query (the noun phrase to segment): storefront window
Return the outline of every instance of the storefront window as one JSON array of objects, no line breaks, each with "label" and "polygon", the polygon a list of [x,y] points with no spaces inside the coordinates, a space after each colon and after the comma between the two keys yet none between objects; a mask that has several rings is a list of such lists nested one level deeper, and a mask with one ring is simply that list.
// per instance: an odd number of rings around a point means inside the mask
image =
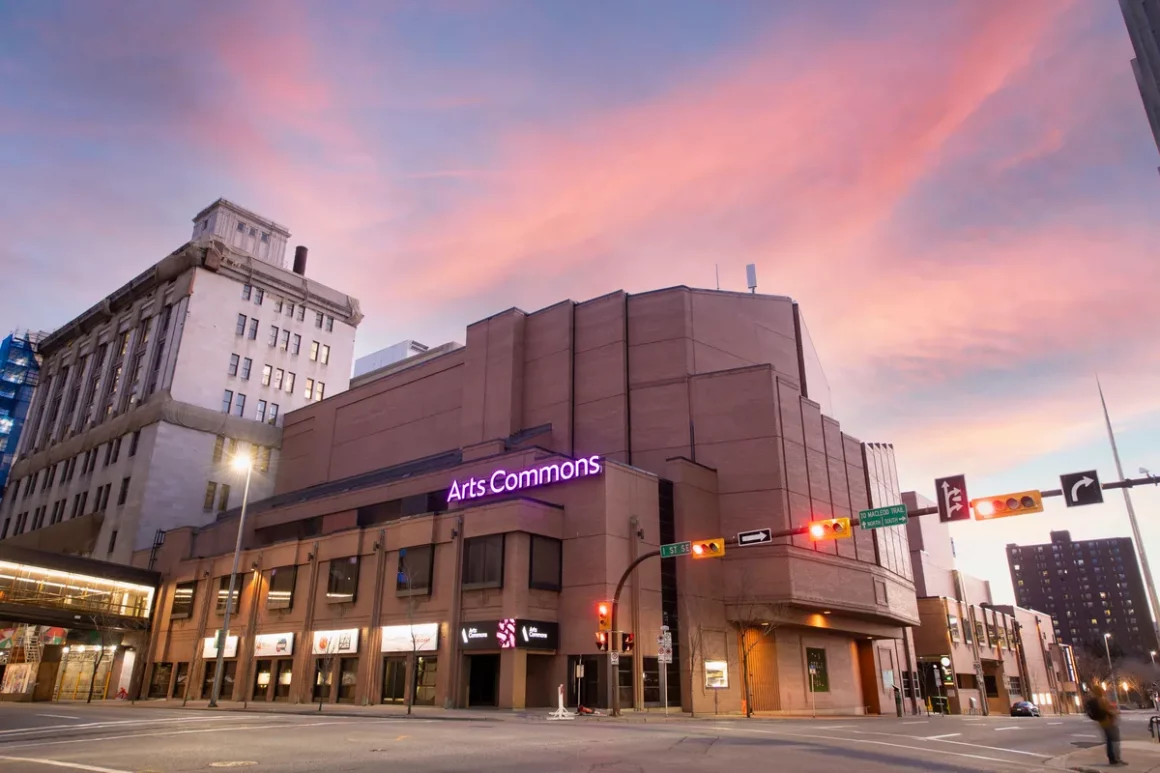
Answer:
[{"label": "storefront window", "polygon": [[256,662],[255,675],[255,682],[253,696],[253,701],[266,700],[269,693],[272,676],[272,660],[259,660]]},{"label": "storefront window", "polygon": [[286,659],[277,661],[276,667],[277,679],[274,697],[275,700],[289,700],[292,681],[292,660]]},{"label": "storefront window", "polygon": [[[223,675],[220,696],[222,700],[232,700],[233,690],[237,666],[237,662],[228,660],[223,663]],[[216,666],[216,660],[206,660],[204,667],[203,686],[201,698],[206,699],[211,698]]]},{"label": "storefront window", "polygon": [[174,683],[173,696],[176,697],[185,698],[188,684],[188,680],[190,669],[190,662],[182,662],[176,664],[176,674]]},{"label": "storefront window", "polygon": [[270,573],[266,609],[271,610],[283,610],[292,608],[293,598],[296,583],[297,571],[297,566],[285,566],[272,569]]},{"label": "storefront window", "polygon": [[164,698],[168,697],[168,691],[173,668],[173,663],[156,663],[154,667],[148,693],[148,698]]},{"label": "storefront window", "polygon": [[315,671],[313,693],[313,700],[322,702],[330,698],[330,689],[332,682],[332,658],[320,658],[315,661]]},{"label": "storefront window", "polygon": [[330,561],[327,589],[327,602],[332,603],[353,603],[356,597],[358,580],[359,560],[358,556],[352,556],[347,558],[337,559]]},{"label": "storefront window", "polygon": [[437,676],[437,658],[420,656],[418,660],[418,668],[416,692],[414,703],[418,705],[434,705]]},{"label": "storefront window", "polygon": [[176,584],[174,596],[171,612],[171,619],[187,619],[192,617],[197,583],[193,581]]},{"label": "storefront window", "polygon": [[400,549],[397,574],[396,592],[402,594],[430,594],[433,567],[434,549],[431,544]]},{"label": "storefront window", "polygon": [[342,658],[340,661],[340,682],[338,696],[339,702],[354,702],[357,683],[358,658]]},{"label": "storefront window", "polygon": [[476,588],[501,588],[503,584],[504,546],[504,534],[496,534],[466,540],[464,546],[463,587],[467,589]]},{"label": "storefront window", "polygon": [[562,582],[562,541],[537,535],[532,535],[531,541],[529,577],[529,587],[547,590],[560,591]]}]

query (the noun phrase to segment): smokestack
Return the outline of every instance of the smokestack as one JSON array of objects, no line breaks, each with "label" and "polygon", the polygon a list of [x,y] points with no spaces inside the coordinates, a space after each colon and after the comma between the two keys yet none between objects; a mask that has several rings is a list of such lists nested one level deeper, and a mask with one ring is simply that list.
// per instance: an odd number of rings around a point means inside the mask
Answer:
[{"label": "smokestack", "polygon": [[293,272],[300,275],[305,276],[307,257],[307,246],[298,245],[295,250],[293,266]]}]

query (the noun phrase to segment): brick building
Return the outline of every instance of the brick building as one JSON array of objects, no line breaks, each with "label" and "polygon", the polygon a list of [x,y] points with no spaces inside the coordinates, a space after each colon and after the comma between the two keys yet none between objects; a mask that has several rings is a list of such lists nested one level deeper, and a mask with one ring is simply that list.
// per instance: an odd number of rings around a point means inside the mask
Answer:
[{"label": "brick building", "polygon": [[[851,438],[810,395],[829,396],[796,303],[789,298],[676,288],[636,295],[619,292],[581,303],[566,301],[530,314],[513,308],[467,327],[465,345],[441,347],[366,374],[348,391],[288,414],[273,495],[247,510],[239,597],[226,598],[239,512],[232,510],[207,527],[171,530],[154,558],[168,579],[159,594],[157,631],[147,658],[149,695],[206,696],[212,678],[216,636],[227,602],[238,607],[228,640],[225,696],[252,700],[386,702],[414,699],[443,706],[554,706],[557,685],[565,684],[575,705],[574,665],[585,665],[579,699],[589,706],[606,706],[614,680],[595,640],[597,603],[612,597],[618,578],[634,557],[679,540],[727,536],[752,528],[782,529],[899,500],[892,448]],[[618,626],[635,637],[635,649],[621,657],[615,680],[623,707],[655,706],[660,698],[656,636],[666,623],[674,636],[674,664],[668,671],[669,702],[694,711],[743,711],[747,680],[754,710],[807,713],[814,699],[819,713],[893,712],[895,688],[915,671],[905,628],[918,622],[905,526],[814,544],[804,537],[785,538],[770,546],[729,549],[721,560],[647,559],[624,587]]]}]

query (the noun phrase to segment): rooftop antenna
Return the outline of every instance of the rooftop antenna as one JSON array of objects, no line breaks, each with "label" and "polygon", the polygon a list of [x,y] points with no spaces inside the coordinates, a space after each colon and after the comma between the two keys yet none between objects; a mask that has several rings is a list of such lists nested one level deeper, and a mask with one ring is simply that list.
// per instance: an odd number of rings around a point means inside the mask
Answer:
[{"label": "rooftop antenna", "polygon": [[719,272],[719,264],[715,264],[716,284],[716,288],[719,292],[720,289]]},{"label": "rooftop antenna", "polygon": [[748,264],[746,268],[747,284],[752,294],[755,294],[757,285],[755,264]]}]

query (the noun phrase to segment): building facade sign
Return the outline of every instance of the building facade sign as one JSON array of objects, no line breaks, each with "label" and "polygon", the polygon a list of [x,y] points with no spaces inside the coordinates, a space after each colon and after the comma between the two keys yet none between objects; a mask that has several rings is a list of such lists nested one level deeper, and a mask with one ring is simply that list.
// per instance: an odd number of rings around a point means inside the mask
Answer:
[{"label": "building facade sign", "polygon": [[385,653],[418,651],[416,652],[437,651],[438,645],[439,623],[427,623],[425,624],[383,626],[381,630],[381,652]]},{"label": "building facade sign", "polygon": [[[217,636],[213,636],[204,638],[203,645],[203,658],[216,658],[218,654],[217,650],[216,641]],[[226,638],[224,657],[231,658],[237,656],[238,640],[238,636],[230,636]]]},{"label": "building facade sign", "polygon": [[281,633],[279,634],[265,634],[256,636],[254,646],[254,658],[280,657],[292,656],[293,652],[294,633]]},{"label": "building facade sign", "polygon": [[312,654],[316,655],[337,654],[354,654],[358,653],[359,635],[359,629],[350,629],[323,631],[314,631],[313,636]]},{"label": "building facade sign", "polygon": [[454,481],[447,495],[447,502],[475,500],[486,496],[517,492],[522,490],[580,478],[598,475],[603,472],[603,461],[598,455],[585,458],[556,462],[515,472],[500,469],[483,478],[470,478],[465,481]]},{"label": "building facade sign", "polygon": [[502,620],[471,623],[461,626],[459,633],[461,649],[467,650],[521,649],[540,650],[557,650],[559,638],[558,623],[550,622],[507,618]]}]

